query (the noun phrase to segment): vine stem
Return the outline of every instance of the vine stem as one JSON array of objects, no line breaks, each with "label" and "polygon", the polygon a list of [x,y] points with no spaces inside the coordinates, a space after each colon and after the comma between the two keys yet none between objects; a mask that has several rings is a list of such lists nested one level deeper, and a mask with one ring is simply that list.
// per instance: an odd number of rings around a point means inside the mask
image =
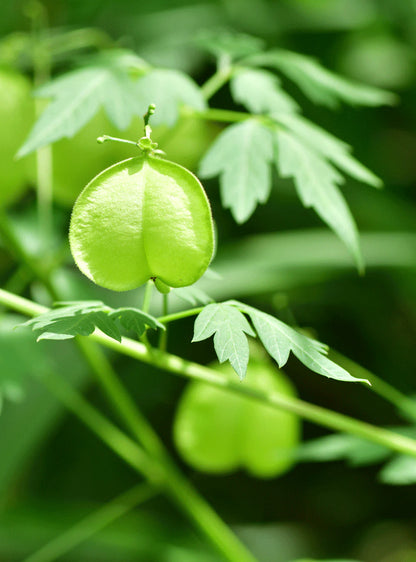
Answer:
[{"label": "vine stem", "polygon": [[232,75],[233,69],[229,55],[225,55],[220,57],[217,70],[201,87],[201,91],[204,98],[208,100],[230,79]]},{"label": "vine stem", "polygon": [[[296,398],[292,398],[276,393],[266,393],[262,391],[250,388],[243,384],[225,378],[218,371],[183,359],[177,356],[157,350],[149,352],[145,345],[127,338],[123,338],[121,343],[97,331],[89,337],[101,344],[120,353],[153,365],[170,372],[219,387],[225,390],[243,395],[270,406],[294,413],[307,420],[331,429],[351,434],[384,446],[399,453],[416,457],[416,441],[388,430],[374,426],[328,409],[317,406]],[[22,297],[17,296],[0,289],[0,302],[6,306],[29,316],[34,316],[48,311],[48,309]]]},{"label": "vine stem", "polygon": [[[36,150],[36,190],[39,228],[42,235],[42,242],[49,252],[47,245],[53,237],[52,233],[53,227],[52,198],[53,189],[52,184],[53,159],[51,144],[40,148]],[[34,87],[37,88],[50,79],[51,71],[51,64],[50,53],[42,41],[40,35],[48,26],[48,21],[46,8],[38,0],[34,0],[31,4],[26,7],[26,12],[31,21],[32,27],[32,35],[34,43],[33,54],[33,75]],[[35,98],[35,113],[37,120],[43,112],[47,103],[44,99]]]},{"label": "vine stem", "polygon": [[[202,532],[221,552],[226,559],[232,562],[254,562],[254,558],[212,508],[185,479],[168,457],[158,437],[136,406],[120,382],[111,365],[99,348],[95,348],[92,340],[84,338],[76,338],[78,346],[104,389],[109,400],[134,435],[145,447],[152,457],[158,460],[158,469],[162,468],[165,474],[165,489],[178,506],[189,515],[194,523]],[[48,274],[39,268],[38,263],[29,256],[16,237],[6,215],[0,217],[0,232],[14,252],[33,274],[43,282],[54,300],[59,300],[59,295],[50,281]],[[9,295],[9,307],[29,315],[38,315],[48,311],[48,308],[33,303],[32,313],[19,308],[24,302],[32,302],[0,289],[1,296]],[[124,450],[112,449],[128,462],[128,455],[135,455],[124,439]],[[144,306],[150,306],[151,293],[153,289],[153,282],[150,281],[145,291]],[[88,419],[88,409],[84,409],[84,415],[81,419],[86,423]],[[81,404],[79,396],[74,398],[72,405]],[[154,348],[146,347],[151,357]],[[96,428],[101,426],[95,415]],[[65,400],[64,392],[60,399]],[[109,422],[103,417],[104,424]]]},{"label": "vine stem", "polygon": [[150,499],[159,493],[158,489],[146,483],[142,483],[121,494],[97,510],[90,514],[70,528],[25,559],[23,562],[53,562],[101,530],[139,505]]},{"label": "vine stem", "polygon": [[155,459],[148,455],[133,441],[103,416],[63,379],[56,376],[46,375],[40,379],[61,402],[90,428],[111,449],[134,469],[145,477],[154,487],[162,487],[175,500],[200,528],[228,561],[233,562],[258,562],[214,511],[163,455]]}]

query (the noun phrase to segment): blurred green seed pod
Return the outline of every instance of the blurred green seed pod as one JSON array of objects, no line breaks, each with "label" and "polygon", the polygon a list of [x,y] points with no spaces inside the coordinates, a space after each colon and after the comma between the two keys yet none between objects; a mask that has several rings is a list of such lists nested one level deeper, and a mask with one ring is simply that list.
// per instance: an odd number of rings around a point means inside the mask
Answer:
[{"label": "blurred green seed pod", "polygon": [[[177,448],[184,460],[194,468],[203,472],[215,474],[226,474],[239,469],[244,469],[253,476],[261,478],[271,478],[281,475],[290,469],[294,462],[294,452],[300,440],[300,421],[296,415],[264,405],[247,397],[235,394],[202,382],[192,382],[187,387],[177,408],[174,424],[174,440]],[[270,393],[275,392],[290,397],[296,396],[296,391],[284,373],[273,367],[271,363],[263,360],[251,359],[248,367],[246,379],[241,383],[255,389]],[[235,372],[229,364],[221,364],[215,363],[210,366],[231,378],[235,378]]]}]

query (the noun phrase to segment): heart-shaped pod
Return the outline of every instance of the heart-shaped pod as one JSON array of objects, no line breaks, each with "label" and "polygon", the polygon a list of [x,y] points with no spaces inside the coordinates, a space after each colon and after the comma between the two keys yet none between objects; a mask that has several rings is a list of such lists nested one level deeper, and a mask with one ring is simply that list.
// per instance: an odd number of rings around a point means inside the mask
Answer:
[{"label": "heart-shaped pod", "polygon": [[[289,470],[294,462],[294,452],[299,442],[300,434],[299,418],[294,414],[273,408],[244,396],[238,395],[202,382],[192,382],[188,386],[179,403],[174,422],[174,439],[176,446],[183,457],[191,466],[203,472],[218,474],[225,474],[243,468],[256,477],[265,478],[275,477]],[[295,389],[286,376],[267,361],[250,360],[244,384],[251,388],[271,393],[278,393],[290,397],[296,396]],[[235,372],[229,364],[216,364],[212,367],[235,379]]]},{"label": "heart-shaped pod", "polygon": [[211,261],[214,248],[213,223],[208,199],[199,180],[190,172],[178,164],[146,154],[116,164],[105,170],[93,179],[79,195],[72,212],[69,237],[72,255],[80,270],[89,278],[100,286],[117,291],[129,290],[138,287],[150,279],[159,279],[169,287],[182,287],[192,284],[202,276]]}]

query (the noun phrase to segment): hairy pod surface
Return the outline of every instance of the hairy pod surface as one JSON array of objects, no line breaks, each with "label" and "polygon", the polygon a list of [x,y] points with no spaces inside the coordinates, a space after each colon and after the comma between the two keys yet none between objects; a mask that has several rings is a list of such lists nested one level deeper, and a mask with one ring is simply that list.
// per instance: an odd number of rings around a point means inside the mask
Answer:
[{"label": "hairy pod surface", "polygon": [[80,270],[89,278],[100,286],[117,291],[131,290],[151,279],[159,280],[169,287],[182,287],[192,284],[202,276],[211,261],[214,248],[213,225],[209,202],[200,182],[192,173],[178,164],[146,154],[113,165],[94,178],[81,193],[75,203],[71,219],[69,238],[73,257]]}]

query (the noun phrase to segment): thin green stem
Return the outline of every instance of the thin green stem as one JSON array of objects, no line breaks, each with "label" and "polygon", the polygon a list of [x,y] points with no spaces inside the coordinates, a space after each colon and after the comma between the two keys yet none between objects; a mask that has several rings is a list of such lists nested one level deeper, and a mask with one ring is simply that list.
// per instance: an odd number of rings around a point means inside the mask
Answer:
[{"label": "thin green stem", "polygon": [[[42,236],[42,242],[45,246],[46,250],[49,251],[50,242],[53,238],[53,221],[52,200],[53,196],[52,177],[53,161],[51,144],[36,150],[36,185],[39,228]],[[51,57],[42,40],[42,32],[46,30],[48,26],[48,21],[46,9],[41,2],[34,0],[27,9],[27,14],[31,20],[32,24],[32,34],[34,42],[33,55],[33,67],[34,87],[37,88],[50,79],[51,71]],[[45,108],[46,101],[38,97],[35,101],[35,112],[36,118],[39,118]]]},{"label": "thin green stem", "polygon": [[[160,332],[159,341],[158,347],[160,351],[166,351],[167,347],[168,330],[167,326],[166,329]],[[169,294],[167,293],[162,295],[163,309],[163,317],[167,317],[168,316],[169,306]]]},{"label": "thin green stem", "polygon": [[63,556],[82,543],[130,511],[158,494],[159,490],[146,483],[142,483],[123,493],[97,510],[90,514],[60,535],[45,545],[36,552],[25,559],[24,562],[51,562]]},{"label": "thin green stem", "polygon": [[219,62],[217,71],[201,86],[201,90],[202,94],[207,101],[223,86],[228,82],[232,75],[233,69],[231,62],[228,56],[224,56],[226,57],[221,58]]},{"label": "thin green stem", "polygon": [[155,486],[163,486],[169,494],[184,510],[219,550],[225,558],[231,562],[256,562],[256,560],[239,541],[228,527],[218,516],[215,512],[180,474],[169,460],[163,456],[156,459],[150,457],[139,446],[105,418],[63,379],[56,376],[47,375],[40,378],[43,382],[55,396],[110,448],[120,457]]},{"label": "thin green stem", "polygon": [[102,144],[108,141],[116,142],[118,143],[122,143],[138,146],[136,142],[127,139],[123,139],[107,135],[103,135],[97,138],[97,143]]},{"label": "thin green stem", "polygon": [[365,378],[371,383],[371,387],[365,384],[366,388],[374,392],[384,399],[392,404],[406,417],[411,421],[416,422],[416,401],[410,398],[388,383],[347,357],[331,349],[329,355],[330,358],[358,378]]},{"label": "thin green stem", "polygon": [[213,108],[209,108],[202,110],[197,110],[188,106],[184,106],[181,111],[182,115],[212,121],[229,123],[240,122],[244,121],[250,118],[256,118],[260,119],[262,116],[253,116],[252,114],[243,112]]},{"label": "thin green stem", "polygon": [[0,235],[7,246],[19,262],[24,264],[33,274],[37,278],[43,283],[54,300],[58,300],[57,297],[56,292],[50,281],[48,273],[26,250],[22,245],[19,240],[10,221],[5,213],[0,211]]},{"label": "thin green stem", "polygon": [[[107,347],[125,355],[159,367],[169,372],[210,384],[228,391],[247,396],[259,402],[281,409],[292,412],[307,420],[331,429],[358,436],[389,448],[394,451],[416,457],[416,441],[389,431],[321,407],[313,405],[295,398],[291,398],[275,393],[268,393],[250,388],[243,384],[224,378],[222,374],[215,370],[183,359],[174,355],[156,350],[151,354],[143,344],[124,337],[121,343],[114,340],[103,334],[95,332],[90,338]],[[21,297],[12,294],[0,289],[0,302],[8,307],[30,316],[34,316],[47,311],[48,309]]]},{"label": "thin green stem", "polygon": [[200,307],[196,308],[190,309],[176,313],[174,313],[169,315],[165,315],[165,311],[163,316],[157,318],[161,323],[165,324],[184,318],[197,315],[198,314],[205,308],[203,307]]},{"label": "thin green stem", "polygon": [[148,313],[150,308],[151,300],[153,289],[154,284],[153,281],[149,280],[146,285],[145,289],[144,298],[143,296],[142,310],[147,313]]},{"label": "thin green stem", "polygon": [[118,413],[120,418],[124,423],[126,427],[130,429],[133,435],[153,457],[159,458],[163,456],[163,448],[156,434],[138,409],[135,403],[120,381],[111,364],[106,357],[101,349],[93,342],[86,338],[77,338],[78,344],[90,367],[104,390],[108,400]]},{"label": "thin green stem", "polygon": [[64,405],[69,410],[73,413],[94,433],[111,449],[121,458],[153,484],[158,485],[163,482],[164,476],[157,465],[136,443],[110,422],[83,398],[72,386],[59,376],[47,374],[42,376],[40,379],[48,388]]}]

